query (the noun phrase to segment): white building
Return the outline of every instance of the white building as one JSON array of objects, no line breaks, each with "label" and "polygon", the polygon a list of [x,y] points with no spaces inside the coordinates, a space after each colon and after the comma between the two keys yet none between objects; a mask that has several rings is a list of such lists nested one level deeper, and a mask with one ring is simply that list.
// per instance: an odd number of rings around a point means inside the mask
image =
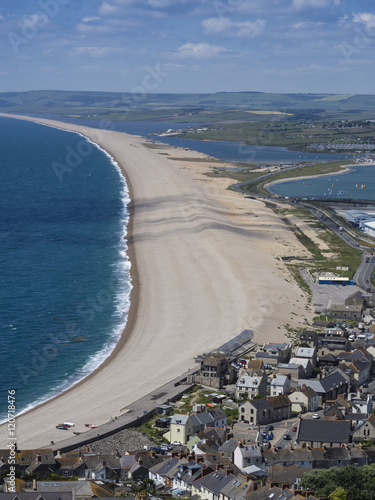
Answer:
[{"label": "white building", "polygon": [[375,238],[375,220],[371,220],[373,221],[365,222],[361,225],[363,232],[370,236]]},{"label": "white building", "polygon": [[362,224],[368,221],[374,221],[375,219],[375,215],[374,213],[370,213],[357,210],[348,210],[345,212],[345,216],[348,221],[354,225],[360,226]]},{"label": "white building", "polygon": [[289,394],[290,390],[290,379],[288,376],[280,375],[276,375],[272,380],[270,386],[270,395],[273,396],[277,396],[283,394]]}]

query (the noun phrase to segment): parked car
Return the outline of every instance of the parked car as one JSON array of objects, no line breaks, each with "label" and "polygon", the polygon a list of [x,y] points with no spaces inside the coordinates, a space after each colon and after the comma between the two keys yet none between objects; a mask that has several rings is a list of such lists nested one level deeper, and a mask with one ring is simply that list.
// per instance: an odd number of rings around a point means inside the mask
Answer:
[{"label": "parked car", "polygon": [[173,447],[167,444],[161,444],[160,447],[162,450],[167,451],[171,450],[172,448]]},{"label": "parked car", "polygon": [[285,434],[283,437],[284,440],[291,440],[291,438],[290,434]]},{"label": "parked car", "polygon": [[174,446],[181,446],[181,442],[176,440],[176,441],[171,442],[171,445]]},{"label": "parked car", "polygon": [[294,426],[292,429],[293,432],[296,432],[297,430],[297,426]]},{"label": "parked car", "polygon": [[313,414],[312,418],[315,419],[320,419],[320,415],[316,413],[314,414]]},{"label": "parked car", "polygon": [[274,430],[274,426],[272,425],[268,425],[265,430],[268,432],[268,431],[272,431]]}]

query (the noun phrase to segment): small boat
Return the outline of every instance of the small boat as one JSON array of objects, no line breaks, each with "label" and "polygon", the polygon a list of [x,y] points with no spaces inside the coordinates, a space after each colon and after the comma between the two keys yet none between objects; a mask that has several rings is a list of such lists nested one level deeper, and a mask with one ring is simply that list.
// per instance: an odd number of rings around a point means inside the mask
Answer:
[{"label": "small boat", "polygon": [[69,427],[62,425],[58,424],[60,425],[56,425],[56,429],[65,430],[69,430]]},{"label": "small boat", "polygon": [[85,424],[85,426],[91,429],[93,429],[99,427],[99,425],[93,424]]}]

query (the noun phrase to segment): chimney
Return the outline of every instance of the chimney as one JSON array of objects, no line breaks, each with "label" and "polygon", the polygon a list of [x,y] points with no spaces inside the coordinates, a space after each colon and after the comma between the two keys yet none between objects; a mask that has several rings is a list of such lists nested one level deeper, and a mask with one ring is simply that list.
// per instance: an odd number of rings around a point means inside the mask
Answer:
[{"label": "chimney", "polygon": [[121,455],[118,449],[115,450],[115,455],[117,458],[121,458]]},{"label": "chimney", "polygon": [[238,440],[237,445],[237,447],[242,448],[243,446],[241,440]]},{"label": "chimney", "polygon": [[227,476],[234,473],[234,469],[230,468],[227,468],[226,470],[226,474]]},{"label": "chimney", "polygon": [[33,490],[36,491],[37,491],[37,483],[36,479],[33,479]]},{"label": "chimney", "polygon": [[202,456],[198,456],[196,460],[196,463],[203,463],[204,461],[204,457]]},{"label": "chimney", "polygon": [[289,483],[285,483],[287,482],[283,483],[282,484],[282,490],[286,490],[285,489],[289,488]]},{"label": "chimney", "polygon": [[308,489],[307,488],[306,493],[307,498],[308,496],[312,496],[313,498],[315,491],[313,490]]},{"label": "chimney", "polygon": [[55,458],[61,458],[61,450],[58,450],[56,455]]},{"label": "chimney", "polygon": [[103,467],[106,467],[106,460],[104,459],[102,459],[102,463]]},{"label": "chimney", "polygon": [[40,454],[38,453],[37,452],[36,457],[38,463],[42,463],[42,458]]},{"label": "chimney", "polygon": [[179,454],[178,456],[181,461],[183,459],[185,455],[182,449],[181,451],[180,449]]},{"label": "chimney", "polygon": [[276,481],[270,481],[270,482],[269,484],[270,488],[276,487],[278,486],[278,482]]},{"label": "chimney", "polygon": [[[151,452],[151,458],[155,458],[156,457],[156,453],[154,449],[152,449]],[[172,452],[172,457],[175,456],[179,455],[178,454],[177,452],[173,453]]]},{"label": "chimney", "polygon": [[302,496],[302,490],[300,489],[294,489],[294,494],[295,496],[300,495]]},{"label": "chimney", "polygon": [[143,463],[143,461],[142,457],[139,457],[138,460],[138,464],[140,467]]},{"label": "chimney", "polygon": [[258,487],[258,485],[256,481],[253,481],[253,491],[256,491]]}]

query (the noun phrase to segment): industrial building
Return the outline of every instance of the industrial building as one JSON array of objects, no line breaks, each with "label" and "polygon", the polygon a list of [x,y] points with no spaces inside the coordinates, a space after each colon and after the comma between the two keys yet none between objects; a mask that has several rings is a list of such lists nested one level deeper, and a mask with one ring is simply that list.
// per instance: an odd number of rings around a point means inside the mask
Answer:
[{"label": "industrial building", "polygon": [[363,224],[367,222],[374,221],[375,221],[375,213],[363,212],[364,211],[354,210],[347,210],[345,213],[345,217],[347,221],[354,225],[358,227],[362,227]]},{"label": "industrial building", "polygon": [[367,222],[366,222],[362,224],[361,228],[363,231],[365,233],[370,236],[375,238],[375,220]]}]

